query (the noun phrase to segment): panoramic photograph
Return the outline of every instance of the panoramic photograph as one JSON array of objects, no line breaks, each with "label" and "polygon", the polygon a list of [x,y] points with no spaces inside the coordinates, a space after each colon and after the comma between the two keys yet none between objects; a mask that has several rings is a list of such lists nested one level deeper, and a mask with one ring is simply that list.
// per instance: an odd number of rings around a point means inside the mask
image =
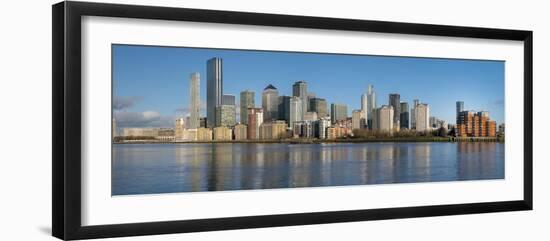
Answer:
[{"label": "panoramic photograph", "polygon": [[368,55],[177,47],[112,44],[112,137],[111,192],[112,196],[125,195],[288,188],[328,187],[336,186],[488,180],[505,179],[505,169],[504,61]]}]

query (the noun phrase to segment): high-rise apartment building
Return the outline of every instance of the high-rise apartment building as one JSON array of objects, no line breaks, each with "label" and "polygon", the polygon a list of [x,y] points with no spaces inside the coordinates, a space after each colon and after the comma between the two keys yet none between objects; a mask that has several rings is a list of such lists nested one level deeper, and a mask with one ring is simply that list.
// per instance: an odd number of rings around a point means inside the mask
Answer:
[{"label": "high-rise apartment building", "polygon": [[254,140],[259,139],[259,128],[260,126],[263,122],[263,109],[261,108],[248,108],[248,124],[247,135],[247,139],[251,139]]},{"label": "high-rise apartment building", "polygon": [[249,90],[245,90],[240,93],[240,122],[244,124],[248,124],[248,108],[254,108],[255,106],[255,102],[254,97],[255,99],[255,94],[254,92]]},{"label": "high-rise apartment building", "polygon": [[187,124],[189,129],[194,129],[199,128],[200,124],[200,74],[197,72],[190,75],[189,88],[189,120]]},{"label": "high-rise apartment building", "polygon": [[455,133],[456,137],[496,137],[496,122],[491,120],[490,120],[488,111],[473,112],[475,111],[461,111],[458,116]]},{"label": "high-rise apartment building", "polygon": [[340,120],[344,120],[347,119],[348,115],[347,109],[347,105],[343,104],[332,103],[331,106],[331,119],[332,123],[335,123]]},{"label": "high-rise apartment building", "polygon": [[277,88],[270,84],[266,87],[265,87],[262,93],[262,107],[264,111],[264,121],[270,121],[278,119],[278,100],[279,94]]},{"label": "high-rise apartment building", "polygon": [[416,129],[418,132],[422,132],[431,130],[429,121],[430,115],[429,105],[424,103],[422,104],[418,104],[415,108],[415,121]]},{"label": "high-rise apartment building", "polygon": [[207,127],[214,127],[217,122],[216,119],[216,107],[222,106],[223,84],[223,71],[222,64],[223,62],[221,58],[212,58],[207,61]]}]

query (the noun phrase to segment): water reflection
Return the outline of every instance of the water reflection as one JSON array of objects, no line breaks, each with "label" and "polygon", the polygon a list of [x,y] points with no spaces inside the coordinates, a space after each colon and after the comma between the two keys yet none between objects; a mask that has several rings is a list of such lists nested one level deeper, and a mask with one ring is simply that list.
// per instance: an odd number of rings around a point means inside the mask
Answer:
[{"label": "water reflection", "polygon": [[504,145],[499,143],[353,143],[292,145],[286,144],[221,144],[134,144],[114,145],[113,150],[112,175],[112,195],[182,192],[280,188],[395,183],[490,179],[504,179]]}]

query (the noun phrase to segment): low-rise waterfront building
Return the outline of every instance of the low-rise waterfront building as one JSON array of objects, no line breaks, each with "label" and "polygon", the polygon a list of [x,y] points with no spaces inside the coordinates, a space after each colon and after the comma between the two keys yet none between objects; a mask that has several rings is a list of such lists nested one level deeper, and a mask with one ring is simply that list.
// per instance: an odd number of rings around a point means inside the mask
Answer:
[{"label": "low-rise waterfront building", "polygon": [[198,128],[196,132],[197,134],[197,141],[212,141],[213,133],[212,134],[212,129],[208,128],[200,127],[202,128]]},{"label": "low-rise waterfront building", "polygon": [[236,124],[234,128],[234,139],[237,140],[246,140],[247,138],[247,125],[243,124]]},{"label": "low-rise waterfront building", "polygon": [[232,140],[233,132],[231,128],[224,126],[218,126],[220,127],[215,127],[213,130],[213,139],[217,141],[228,141]]},{"label": "low-rise waterfront building", "polygon": [[327,139],[335,139],[344,137],[350,134],[349,131],[349,129],[343,127],[339,127],[335,126],[337,127],[328,127],[327,130]]},{"label": "low-rise waterfront building", "polygon": [[269,122],[265,122],[261,124],[260,129],[260,139],[269,140],[279,139],[283,139],[287,137],[286,135],[287,133],[287,125],[285,121],[271,121]]}]

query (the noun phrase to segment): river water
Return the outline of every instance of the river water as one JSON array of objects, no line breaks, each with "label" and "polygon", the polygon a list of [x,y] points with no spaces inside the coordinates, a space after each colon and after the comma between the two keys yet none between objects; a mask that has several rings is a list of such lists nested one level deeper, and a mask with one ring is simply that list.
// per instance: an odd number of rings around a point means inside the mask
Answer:
[{"label": "river water", "polygon": [[112,166],[112,195],[119,195],[232,190],[305,187],[401,183],[470,180],[495,179],[504,179],[504,144],[492,142],[486,143],[419,143],[340,143],[318,144],[263,144],[241,143],[198,144],[114,144]]}]

